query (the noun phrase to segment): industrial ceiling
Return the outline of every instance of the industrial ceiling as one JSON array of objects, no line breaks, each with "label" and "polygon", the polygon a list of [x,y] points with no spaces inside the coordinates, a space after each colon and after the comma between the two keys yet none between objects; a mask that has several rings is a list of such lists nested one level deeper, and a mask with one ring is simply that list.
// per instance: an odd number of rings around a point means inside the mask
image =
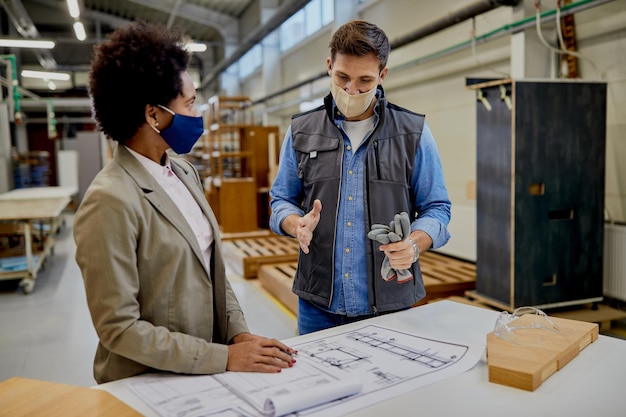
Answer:
[{"label": "industrial ceiling", "polygon": [[[225,45],[236,47],[239,40],[239,19],[254,0],[79,0],[80,16],[76,19],[70,17],[66,0],[0,0],[0,37],[51,40],[57,43],[52,50],[30,49],[0,48],[0,54],[12,53],[16,55],[20,68],[37,67],[41,69],[75,72],[88,71],[94,45],[106,38],[107,34],[129,22],[139,20],[158,22],[168,26],[181,26],[193,40],[207,45],[207,51],[197,55],[195,65],[201,66],[203,61],[213,65],[223,59]],[[78,41],[72,28],[75,20],[80,20],[84,25],[87,37],[84,41]]]}]

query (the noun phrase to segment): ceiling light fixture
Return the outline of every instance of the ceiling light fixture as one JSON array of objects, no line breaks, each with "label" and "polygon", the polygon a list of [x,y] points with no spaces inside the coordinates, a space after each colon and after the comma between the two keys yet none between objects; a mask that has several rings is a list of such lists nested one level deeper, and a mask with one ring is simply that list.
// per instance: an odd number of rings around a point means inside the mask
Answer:
[{"label": "ceiling light fixture", "polygon": [[207,45],[202,43],[197,43],[193,42],[185,45],[185,49],[190,52],[205,52],[207,49]]},{"label": "ceiling light fixture", "polygon": [[75,21],[73,25],[74,30],[76,37],[79,41],[84,41],[86,38],[86,34],[85,29],[81,21]]},{"label": "ceiling light fixture", "polygon": [[70,80],[70,74],[67,73],[55,72],[37,71],[27,70],[21,70],[21,77],[33,78],[37,78],[47,80],[53,80],[66,81]]},{"label": "ceiling light fixture", "polygon": [[50,49],[54,48],[55,44],[53,41],[35,40],[18,39],[14,39],[0,38],[0,47],[30,48]]},{"label": "ceiling light fixture", "polygon": [[67,0],[68,11],[69,11],[70,16],[76,19],[80,16],[80,11],[79,7],[78,2],[77,0]]}]

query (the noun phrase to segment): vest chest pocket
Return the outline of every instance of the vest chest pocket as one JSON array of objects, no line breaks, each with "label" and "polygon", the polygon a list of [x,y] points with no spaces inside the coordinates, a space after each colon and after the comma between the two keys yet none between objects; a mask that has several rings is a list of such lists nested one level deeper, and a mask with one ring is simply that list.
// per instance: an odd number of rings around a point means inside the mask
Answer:
[{"label": "vest chest pocket", "polygon": [[410,183],[414,167],[416,147],[412,146],[409,137],[401,137],[402,141],[397,137],[393,139],[376,140],[372,144],[372,152],[370,152],[368,158],[370,166],[371,180],[389,183],[397,183],[404,184],[408,186]]},{"label": "vest chest pocket", "polygon": [[301,134],[294,135],[293,146],[297,153],[298,167],[298,177],[306,183],[311,183],[330,178],[334,178],[338,177],[341,169],[341,164],[340,139],[335,137],[325,137],[317,135],[310,135]]}]

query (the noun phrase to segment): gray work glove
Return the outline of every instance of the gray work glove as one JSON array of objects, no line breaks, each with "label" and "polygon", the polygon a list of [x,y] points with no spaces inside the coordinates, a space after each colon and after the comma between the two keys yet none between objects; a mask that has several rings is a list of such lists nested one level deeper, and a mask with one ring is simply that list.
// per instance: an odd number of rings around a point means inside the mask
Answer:
[{"label": "gray work glove", "polygon": [[[394,220],[390,222],[389,226],[381,224],[373,224],[371,229],[367,236],[372,240],[375,240],[382,244],[387,244],[397,242],[408,238],[411,232],[410,227],[411,222],[407,213],[403,212],[394,216]],[[404,283],[409,281],[414,277],[409,269],[396,270],[391,267],[388,257],[385,254],[381,269],[382,278],[386,281],[390,281],[396,278],[398,283]]]}]

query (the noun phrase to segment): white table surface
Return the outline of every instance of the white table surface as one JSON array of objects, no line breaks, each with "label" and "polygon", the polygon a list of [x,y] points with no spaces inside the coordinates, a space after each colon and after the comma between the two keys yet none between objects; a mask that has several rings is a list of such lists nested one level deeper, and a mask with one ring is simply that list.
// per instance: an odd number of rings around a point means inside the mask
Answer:
[{"label": "white table surface", "polygon": [[0,193],[0,200],[32,200],[66,197],[71,197],[78,192],[78,188],[71,186],[46,186],[44,187],[31,187],[14,189],[4,193]]},{"label": "white table surface", "polygon": [[[601,335],[598,340],[587,347],[565,367],[551,376],[534,392],[526,391],[489,382],[486,357],[469,371],[354,412],[348,416],[385,417],[414,416],[500,416],[504,417],[575,416],[593,417],[626,416],[626,341]],[[486,335],[493,330],[498,312],[450,301],[441,301],[405,311],[368,320],[369,323],[381,325],[427,337],[453,342],[486,345]],[[100,385],[96,388],[106,390],[145,416],[159,416],[125,387],[123,380]],[[321,332],[285,340],[288,344],[319,338]],[[341,329],[362,326],[362,322],[346,325]],[[322,332],[334,333],[334,328]]]}]

